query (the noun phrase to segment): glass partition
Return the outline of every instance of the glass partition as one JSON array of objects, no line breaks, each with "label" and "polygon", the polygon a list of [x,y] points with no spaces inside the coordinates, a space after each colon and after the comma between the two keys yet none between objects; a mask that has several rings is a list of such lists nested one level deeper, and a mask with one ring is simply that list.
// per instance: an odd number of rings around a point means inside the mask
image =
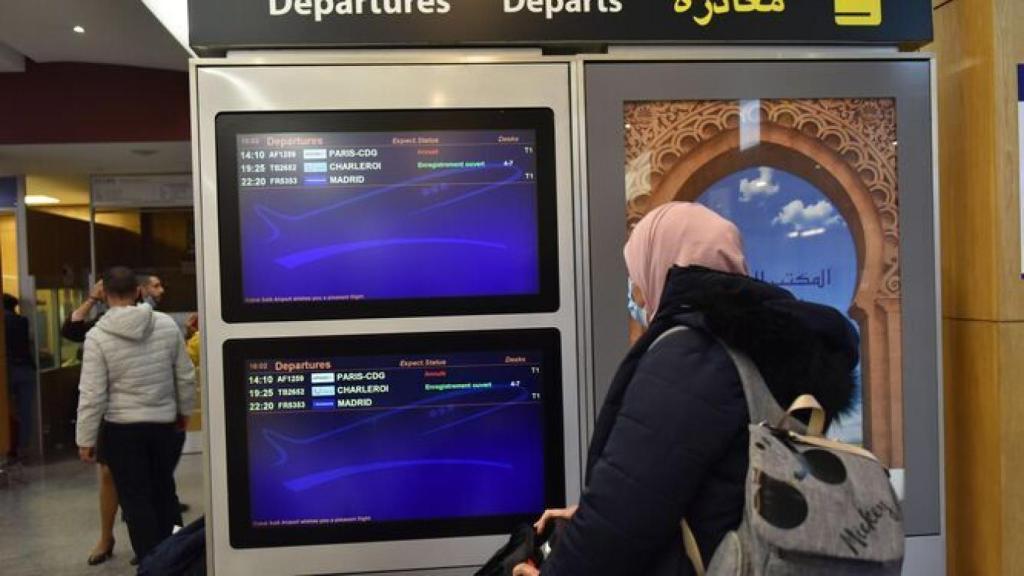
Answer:
[{"label": "glass partition", "polygon": [[36,290],[36,319],[39,359],[39,367],[41,371],[78,366],[81,362],[82,344],[61,337],[61,327],[64,321],[85,299],[87,295],[83,289],[76,287],[70,288],[44,288]]}]

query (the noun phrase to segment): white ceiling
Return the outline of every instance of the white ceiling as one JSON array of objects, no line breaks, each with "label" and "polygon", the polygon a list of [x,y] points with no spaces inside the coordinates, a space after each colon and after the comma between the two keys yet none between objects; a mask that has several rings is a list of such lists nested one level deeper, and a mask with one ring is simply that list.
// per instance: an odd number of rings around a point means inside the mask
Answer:
[{"label": "white ceiling", "polygon": [[[187,67],[189,54],[156,18],[142,0],[0,0],[0,72],[23,72],[22,55],[36,62],[78,62],[121,65],[184,71]],[[145,142],[131,143],[17,145],[0,146],[0,174],[40,174],[63,175],[184,173],[191,171],[189,142]],[[174,4],[163,6],[153,0],[145,0],[163,12],[180,12],[187,0],[168,0]],[[84,35],[73,32],[75,25],[85,28]]]},{"label": "white ceiling", "polygon": [[[141,0],[0,0],[0,44],[4,44],[36,62],[82,62],[123,65],[175,70],[187,70],[188,53],[153,15]],[[85,34],[79,34],[72,30],[76,26],[85,27]],[[176,0],[184,5],[186,0]]]},{"label": "white ceiling", "polygon": [[191,173],[190,143],[186,141],[175,142],[98,143],[80,144],[0,145],[0,175],[35,174],[78,175]]}]

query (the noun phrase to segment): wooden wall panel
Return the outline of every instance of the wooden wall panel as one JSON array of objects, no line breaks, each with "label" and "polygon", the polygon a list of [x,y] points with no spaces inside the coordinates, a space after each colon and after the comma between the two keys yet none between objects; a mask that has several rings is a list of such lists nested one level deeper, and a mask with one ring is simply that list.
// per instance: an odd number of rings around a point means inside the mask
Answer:
[{"label": "wooden wall panel", "polygon": [[999,410],[998,363],[990,352],[998,349],[999,328],[997,323],[981,321],[947,320],[945,324],[946,392],[945,412],[947,425],[946,444],[948,574],[959,576],[1008,574],[1002,571],[1002,503],[1000,446],[1001,442]]},{"label": "wooden wall panel", "polygon": [[997,256],[992,249],[996,242],[994,223],[997,211],[993,196],[987,192],[995,187],[996,168],[992,158],[995,138],[993,46],[992,29],[992,7],[988,0],[971,1],[955,0],[935,12],[936,41],[930,48],[937,54],[939,71],[940,155],[944,312],[951,317],[995,320],[997,313],[998,286],[990,280],[996,277]]},{"label": "wooden wall panel", "polygon": [[994,34],[996,42],[996,117],[998,130],[995,155],[999,176],[995,193],[1000,214],[998,247],[1000,264],[997,282],[1000,288],[999,303],[1000,334],[999,343],[1001,390],[1000,400],[1002,428],[1003,536],[1003,569],[1006,574],[1024,574],[1024,450],[1020,447],[1024,436],[1024,304],[1024,281],[1021,277],[1020,160],[1018,133],[1018,87],[1016,66],[1024,63],[1024,3],[1019,0],[995,0]]},{"label": "wooden wall panel", "polygon": [[954,0],[940,4],[935,13],[936,43],[930,48],[939,55],[940,149],[944,307],[945,323],[947,482],[949,575],[1024,575],[1024,416],[1024,283],[1021,279],[1021,250],[1015,64],[1024,62],[1024,3],[1019,0]]},{"label": "wooden wall panel", "polygon": [[72,286],[83,283],[89,272],[91,263],[89,226],[87,222],[47,213],[31,208],[27,210],[27,230],[29,254],[28,272],[36,278],[37,288],[51,288],[65,286],[70,279]]},{"label": "wooden wall panel", "polygon": [[1000,298],[1000,319],[1007,321],[1024,321],[1024,280],[1022,280],[1019,188],[1020,162],[1018,132],[1018,92],[1016,66],[1024,62],[1024,0],[997,0],[996,5],[995,21],[997,101],[996,111],[997,143],[995,156],[999,172],[998,197],[1000,263],[999,274]]},{"label": "wooden wall panel", "polygon": [[940,160],[944,309],[946,314],[956,318],[996,319],[998,286],[989,281],[965,282],[960,279],[990,279],[996,277],[997,259],[990,247],[995,244],[994,222],[996,207],[990,194],[984,193],[995,186],[996,169],[992,159],[995,125],[993,110],[994,71],[993,66],[992,11],[988,1],[970,2],[955,0],[935,12],[936,42],[930,47],[937,53],[939,70]]},{"label": "wooden wall panel", "polygon": [[1024,357],[1024,322],[1005,322],[999,324],[1000,363],[1000,374],[1002,385],[1001,402],[1002,438],[1000,443],[1004,446],[1002,479],[1004,490],[1002,524],[1004,539],[1003,557],[1004,573],[1015,575],[1024,574],[1024,445]]},{"label": "wooden wall panel", "polygon": [[18,283],[18,256],[16,226],[16,219],[14,214],[1,214],[0,219],[0,253],[2,253],[2,262],[0,262],[0,270],[3,276],[2,285],[3,292],[9,293],[20,298],[20,291]]}]

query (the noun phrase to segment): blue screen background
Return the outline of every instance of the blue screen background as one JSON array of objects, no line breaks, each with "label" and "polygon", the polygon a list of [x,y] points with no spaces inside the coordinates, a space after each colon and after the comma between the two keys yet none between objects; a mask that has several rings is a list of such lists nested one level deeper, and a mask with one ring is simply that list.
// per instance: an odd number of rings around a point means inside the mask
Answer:
[{"label": "blue screen background", "polygon": [[[447,368],[443,382],[491,382],[493,387],[481,390],[426,391],[424,370],[388,370],[389,394],[376,398],[379,407],[371,410],[336,410],[249,414],[248,421],[251,520],[255,526],[437,519],[528,514],[540,514],[545,504],[544,421],[543,403],[532,395],[541,390],[541,379],[527,366],[471,366],[497,356],[463,354],[457,360],[467,368]],[[395,361],[385,358],[345,359],[352,366],[395,366]]]},{"label": "blue screen background", "polygon": [[[363,175],[367,181],[358,185],[315,184],[331,174],[303,172],[306,162],[299,153],[299,186],[240,187],[241,232],[244,299],[249,302],[395,299],[531,295],[540,293],[536,168],[533,131],[471,131],[417,132],[412,135],[439,139],[441,146],[387,146],[395,133],[321,134],[333,148],[368,147],[378,151],[377,157],[347,159],[353,162],[373,161],[381,163],[381,170],[331,173]],[[466,168],[424,168],[420,162],[470,162]],[[497,143],[512,134],[519,140],[515,145]]]}]

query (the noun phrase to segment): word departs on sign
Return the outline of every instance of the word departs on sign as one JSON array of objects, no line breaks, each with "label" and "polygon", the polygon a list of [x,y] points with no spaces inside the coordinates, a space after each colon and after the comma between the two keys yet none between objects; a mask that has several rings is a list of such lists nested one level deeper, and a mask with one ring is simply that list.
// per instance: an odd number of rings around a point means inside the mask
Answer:
[{"label": "word departs on sign", "polygon": [[504,0],[503,7],[505,13],[518,13],[524,10],[538,14],[544,13],[546,19],[551,20],[555,15],[563,13],[570,14],[579,14],[595,12],[604,13],[618,13],[622,11],[623,7],[621,0],[568,0]]}]

